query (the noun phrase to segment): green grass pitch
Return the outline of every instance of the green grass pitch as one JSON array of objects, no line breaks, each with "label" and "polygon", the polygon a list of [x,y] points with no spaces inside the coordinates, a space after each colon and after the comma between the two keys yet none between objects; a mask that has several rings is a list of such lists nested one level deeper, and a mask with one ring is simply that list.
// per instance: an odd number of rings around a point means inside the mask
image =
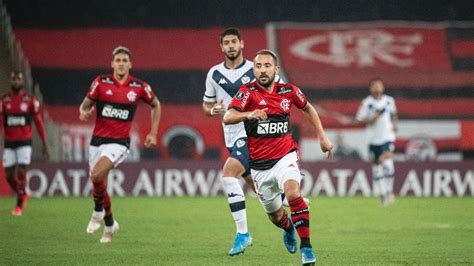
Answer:
[{"label": "green grass pitch", "polygon": [[[247,197],[248,222],[255,244],[246,250],[245,254],[233,257],[227,255],[236,230],[225,198],[164,198],[128,197],[124,198],[113,198],[114,215],[122,227],[109,245],[100,244],[99,240],[102,230],[94,235],[88,235],[85,230],[93,205],[91,198],[53,198],[31,199],[23,217],[12,217],[10,212],[14,202],[14,198],[0,199],[0,265],[56,265],[73,264],[88,265],[92,264],[123,265],[143,264],[154,265],[301,265],[300,254],[292,255],[287,252],[282,243],[282,231],[269,222],[256,198]],[[474,198],[398,198],[395,204],[384,209],[375,198],[334,198],[320,197],[311,199],[311,224],[312,242],[320,264],[325,265],[433,265],[474,264]]]}]

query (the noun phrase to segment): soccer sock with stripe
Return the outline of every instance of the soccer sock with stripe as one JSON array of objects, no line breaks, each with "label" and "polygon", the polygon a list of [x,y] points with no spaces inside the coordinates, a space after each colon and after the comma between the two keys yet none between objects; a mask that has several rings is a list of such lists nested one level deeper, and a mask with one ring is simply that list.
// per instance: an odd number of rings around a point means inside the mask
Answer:
[{"label": "soccer sock with stripe", "polygon": [[24,198],[26,194],[26,184],[27,182],[26,175],[24,172],[20,171],[18,171],[17,175],[16,184],[17,202],[17,206],[20,207],[22,206]]},{"label": "soccer sock with stripe", "polygon": [[301,240],[300,248],[307,247],[311,247],[310,240],[310,216],[308,207],[303,198],[304,197],[299,197],[288,201],[290,206],[291,214],[292,221]]},{"label": "soccer sock with stripe", "polygon": [[391,159],[386,159],[382,161],[383,170],[385,181],[387,192],[391,193],[393,192],[394,178],[395,170],[394,163],[393,159],[389,158]]},{"label": "soccer sock with stripe", "polygon": [[387,192],[384,178],[383,167],[381,164],[375,164],[373,165],[372,166],[372,173],[374,184],[376,187],[379,193],[379,195],[384,196],[385,196]]},{"label": "soccer sock with stripe", "polygon": [[107,191],[105,191],[104,196],[103,207],[105,211],[104,221],[106,226],[112,226],[114,222],[112,215],[111,206],[111,200],[109,195]]},{"label": "soccer sock with stripe", "polygon": [[281,228],[287,232],[290,233],[293,229],[293,227],[288,218],[288,214],[286,210],[284,208],[283,211],[284,213],[281,219],[277,221],[272,221],[277,227]]},{"label": "soccer sock with stripe", "polygon": [[223,187],[226,193],[230,209],[234,220],[236,224],[237,230],[238,233],[243,234],[248,233],[247,220],[246,212],[245,199],[244,193],[238,179],[233,177],[223,177],[222,180]]},{"label": "soccer sock with stripe", "polygon": [[99,212],[103,211],[104,207],[104,200],[106,192],[106,184],[105,180],[101,180],[103,181],[95,182],[93,180],[93,188],[92,192],[93,198],[95,205],[94,210],[98,212]]}]

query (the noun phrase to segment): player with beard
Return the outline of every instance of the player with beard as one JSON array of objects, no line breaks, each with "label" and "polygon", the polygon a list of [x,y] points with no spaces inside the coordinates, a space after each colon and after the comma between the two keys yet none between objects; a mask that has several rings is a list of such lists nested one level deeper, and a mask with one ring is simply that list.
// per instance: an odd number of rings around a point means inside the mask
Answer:
[{"label": "player with beard", "polygon": [[[221,118],[232,98],[237,92],[241,85],[248,83],[254,79],[252,68],[253,63],[243,57],[244,40],[241,39],[240,31],[236,28],[227,28],[220,35],[220,46],[224,56],[224,62],[213,66],[209,71],[206,80],[206,88],[203,99],[203,106],[204,113],[208,116],[216,116]],[[250,175],[247,139],[243,123],[233,125],[223,125],[225,143],[230,155],[227,159],[224,165],[222,182],[228,201],[232,216],[236,224],[237,232],[234,242],[229,254],[231,256],[243,253],[247,246],[252,245],[252,238],[248,231],[244,192],[239,182],[241,175],[245,179],[248,185],[253,188],[253,182]]]},{"label": "player with beard", "polygon": [[26,191],[27,182],[26,175],[26,167],[31,163],[32,141],[32,128],[31,123],[33,119],[43,145],[43,155],[49,159],[48,147],[46,141],[46,137],[44,123],[40,111],[40,103],[34,96],[28,95],[24,87],[24,74],[18,71],[11,72],[11,87],[12,91],[2,96],[0,104],[0,110],[3,114],[4,134],[4,146],[3,163],[7,180],[12,190],[16,192],[17,196],[17,201],[16,205],[12,211],[12,215],[19,216],[23,214],[29,196]]},{"label": "player with beard", "polygon": [[[271,50],[260,50],[254,60],[253,71],[257,81],[242,86],[230,104],[228,109],[223,118],[225,124],[236,124],[244,122],[247,135],[250,154],[250,166],[259,200],[268,216],[273,223],[284,230],[283,237],[284,243],[289,253],[295,253],[297,249],[296,231],[300,238],[300,248],[303,265],[313,265],[316,260],[310,241],[310,216],[308,207],[300,193],[300,182],[302,178],[298,164],[297,145],[291,135],[290,122],[290,109],[294,105],[303,111],[320,141],[321,150],[328,153],[328,158],[332,157],[333,144],[325,135],[322,124],[316,111],[312,105],[307,102],[306,98],[299,88],[294,85],[275,82],[275,77],[279,69],[276,56]],[[287,211],[282,207],[281,193],[285,193],[289,203],[292,217],[288,217]]]}]

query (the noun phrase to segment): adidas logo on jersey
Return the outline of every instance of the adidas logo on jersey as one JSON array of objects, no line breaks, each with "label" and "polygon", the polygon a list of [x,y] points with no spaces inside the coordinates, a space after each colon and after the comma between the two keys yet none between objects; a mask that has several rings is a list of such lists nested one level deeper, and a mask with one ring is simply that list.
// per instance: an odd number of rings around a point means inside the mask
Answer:
[{"label": "adidas logo on jersey", "polygon": [[267,104],[263,98],[259,103],[258,105],[267,105]]},{"label": "adidas logo on jersey", "polygon": [[106,91],[106,95],[112,95],[113,94],[111,90],[110,89]]},{"label": "adidas logo on jersey", "polygon": [[223,78],[221,78],[218,83],[219,84],[227,84],[227,81]]}]

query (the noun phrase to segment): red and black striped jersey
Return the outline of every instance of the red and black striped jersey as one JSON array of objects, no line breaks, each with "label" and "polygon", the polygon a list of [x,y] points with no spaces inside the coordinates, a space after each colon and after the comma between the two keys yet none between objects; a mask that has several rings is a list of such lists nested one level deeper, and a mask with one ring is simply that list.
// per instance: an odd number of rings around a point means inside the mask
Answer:
[{"label": "red and black striped jersey", "polygon": [[107,143],[117,143],[122,144],[128,147],[130,140],[130,132],[134,115],[139,101],[142,100],[150,104],[154,100],[155,96],[150,86],[145,82],[135,78],[130,75],[122,84],[116,80],[112,74],[107,75],[100,75],[94,80],[87,95],[91,100],[95,101],[96,105],[97,113],[91,145],[96,146]]},{"label": "red and black striped jersey", "polygon": [[[4,136],[6,148],[9,144],[18,143],[24,145],[31,145],[32,135],[32,119],[37,122],[38,130],[43,141],[45,139],[44,128],[40,113],[40,104],[36,97],[27,94],[23,88],[22,90],[17,94],[10,92],[1,97],[0,106],[0,110],[2,114],[4,128],[5,132]],[[39,125],[37,121],[40,121]]]},{"label": "red and black striped jersey", "polygon": [[291,84],[275,83],[274,87],[271,93],[267,92],[255,82],[242,85],[239,91],[232,100],[228,108],[233,108],[239,111],[252,111],[258,109],[268,108],[267,114],[268,119],[263,121],[255,120],[245,120],[245,127],[248,138],[248,143],[251,162],[251,168],[262,170],[269,169],[288,153],[297,149],[297,144],[293,139],[291,134],[290,117],[290,110],[293,105],[301,109],[305,107],[307,103],[307,99],[298,87]]}]

